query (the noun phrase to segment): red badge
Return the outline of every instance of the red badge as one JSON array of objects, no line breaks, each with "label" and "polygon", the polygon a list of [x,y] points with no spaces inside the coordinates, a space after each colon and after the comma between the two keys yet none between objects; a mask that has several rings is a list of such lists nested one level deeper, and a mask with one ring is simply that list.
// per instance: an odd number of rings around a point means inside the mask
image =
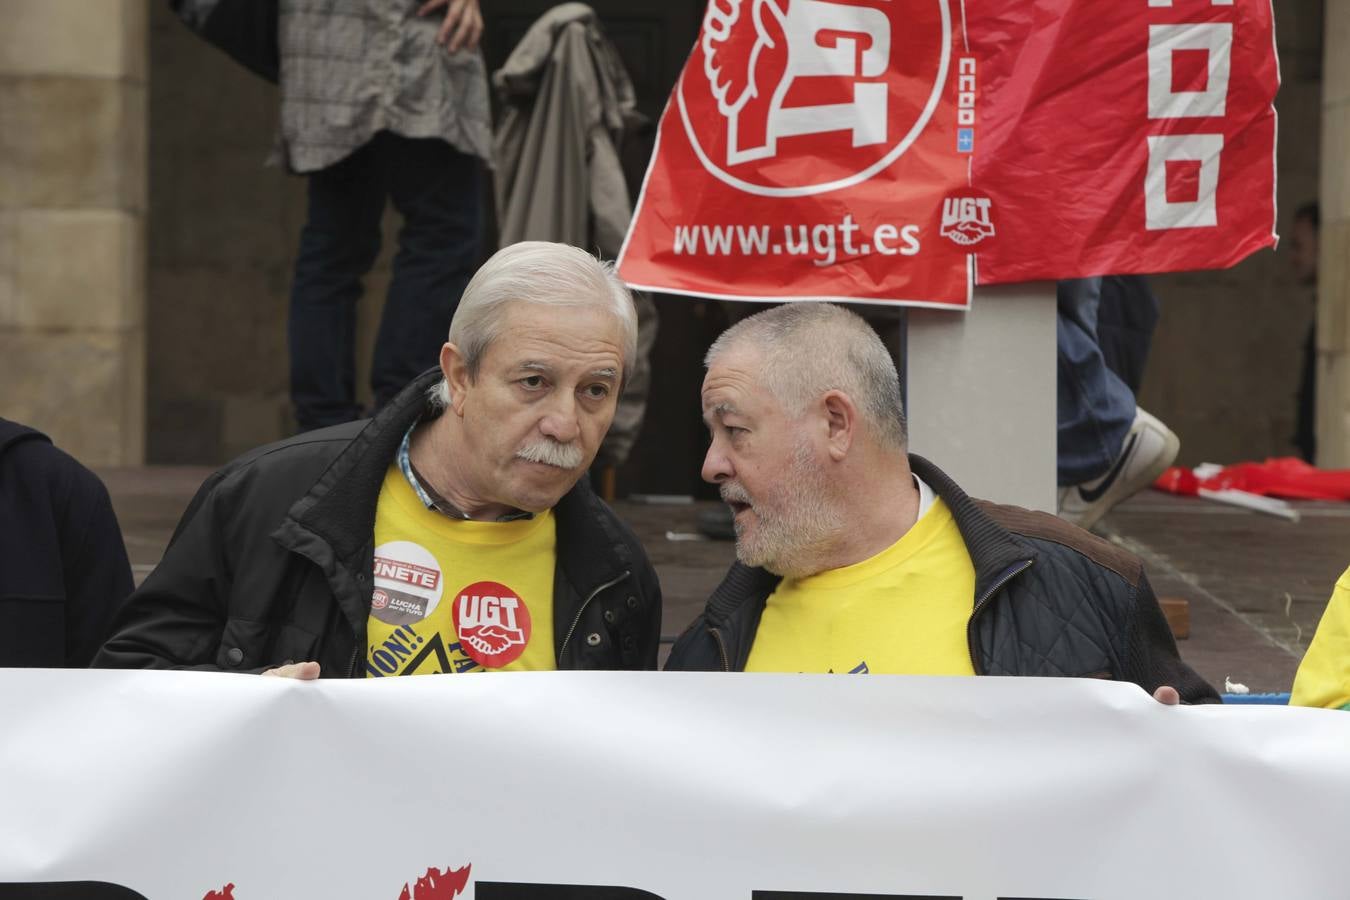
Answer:
[{"label": "red badge", "polygon": [[531,636],[532,624],[528,608],[516,592],[501,583],[484,581],[469,585],[459,591],[453,604],[453,620],[462,648],[468,656],[488,668],[500,668],[518,659],[523,653]]}]

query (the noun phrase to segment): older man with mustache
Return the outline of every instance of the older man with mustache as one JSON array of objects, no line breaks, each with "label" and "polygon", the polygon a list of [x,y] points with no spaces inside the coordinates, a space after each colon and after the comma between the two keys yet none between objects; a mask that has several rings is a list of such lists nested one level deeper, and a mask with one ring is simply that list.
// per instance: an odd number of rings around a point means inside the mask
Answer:
[{"label": "older man with mustache", "polygon": [[263,673],[303,679],[567,668],[654,669],[660,628],[660,591],[655,573],[635,536],[590,489],[584,476],[614,415],[616,401],[635,351],[636,317],[630,295],[608,266],[572,246],[527,241],[503,249],[482,266],[464,291],[436,369],[419,377],[373,419],[311,432],[246,454],[207,479],[185,514],[161,563],[129,600],[94,665],[129,668],[191,668]]},{"label": "older man with mustache", "polygon": [[859,317],[835,305],[798,303],[778,307],[743,320],[719,337],[708,353],[701,405],[712,437],[702,476],[717,485],[734,514],[738,560],[708,602],[705,612],[677,641],[666,669],[691,670],[1096,677],[1135,682],[1164,703],[1218,701],[1215,691],[1183,663],[1137,557],[1051,515],[972,500],[935,465],[908,452],[898,374],[879,338]]}]

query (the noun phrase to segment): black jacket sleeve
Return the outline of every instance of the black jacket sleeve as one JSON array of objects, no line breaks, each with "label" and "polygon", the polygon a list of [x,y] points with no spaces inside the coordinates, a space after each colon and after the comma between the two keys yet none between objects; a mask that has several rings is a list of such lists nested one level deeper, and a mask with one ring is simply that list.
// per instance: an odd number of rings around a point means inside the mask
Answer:
[{"label": "black jacket sleeve", "polygon": [[219,507],[222,473],[217,473],[201,487],[180,521],[160,564],[128,599],[114,621],[112,635],[95,658],[92,666],[106,668],[185,668],[219,670],[213,656],[224,627],[229,569],[223,556]]},{"label": "black jacket sleeve", "polygon": [[1151,693],[1161,686],[1171,686],[1177,689],[1184,704],[1221,703],[1218,692],[1181,659],[1174,637],[1146,576],[1141,574],[1135,589],[1132,620],[1129,624],[1125,654],[1126,674],[1121,680],[1133,681]]}]

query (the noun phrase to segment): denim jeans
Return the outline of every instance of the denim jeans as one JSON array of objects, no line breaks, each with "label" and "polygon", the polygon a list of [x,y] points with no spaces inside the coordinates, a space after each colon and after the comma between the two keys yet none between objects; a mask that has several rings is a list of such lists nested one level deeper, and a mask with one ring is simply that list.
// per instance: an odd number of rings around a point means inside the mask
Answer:
[{"label": "denim jeans", "polygon": [[1127,385],[1107,367],[1098,339],[1097,322],[1102,283],[1100,278],[1060,281],[1057,287],[1057,455],[1058,483],[1063,486],[1086,482],[1105,474],[1118,454],[1128,434],[1136,413],[1135,397]]},{"label": "denim jeans", "polygon": [[362,282],[378,255],[381,243],[381,218],[388,198],[404,219],[373,356],[370,384],[377,409],[417,375],[435,364],[463,290],[478,261],[481,232],[479,170],[477,160],[438,139],[411,139],[381,131],[371,141],[333,166],[308,175],[308,217],[301,234],[290,304],[288,334],[291,369],[291,397],[302,431],[353,420],[363,415],[355,395],[355,356],[356,304],[362,293]]}]

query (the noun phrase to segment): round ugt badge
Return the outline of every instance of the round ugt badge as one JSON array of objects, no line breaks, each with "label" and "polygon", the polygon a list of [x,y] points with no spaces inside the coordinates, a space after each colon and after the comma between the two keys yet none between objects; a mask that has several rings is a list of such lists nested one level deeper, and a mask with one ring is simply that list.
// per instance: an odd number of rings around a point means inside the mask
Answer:
[{"label": "round ugt badge", "polygon": [[415,624],[429,615],[436,609],[443,594],[443,580],[439,563],[431,552],[417,543],[406,541],[391,541],[377,547],[374,552],[374,583],[371,601],[371,614],[378,620],[392,626]]},{"label": "round ugt badge", "polygon": [[532,632],[532,623],[528,608],[517,593],[500,582],[482,581],[467,586],[459,591],[452,608],[455,629],[464,652],[485,667],[500,668],[516,660],[524,653]]}]

